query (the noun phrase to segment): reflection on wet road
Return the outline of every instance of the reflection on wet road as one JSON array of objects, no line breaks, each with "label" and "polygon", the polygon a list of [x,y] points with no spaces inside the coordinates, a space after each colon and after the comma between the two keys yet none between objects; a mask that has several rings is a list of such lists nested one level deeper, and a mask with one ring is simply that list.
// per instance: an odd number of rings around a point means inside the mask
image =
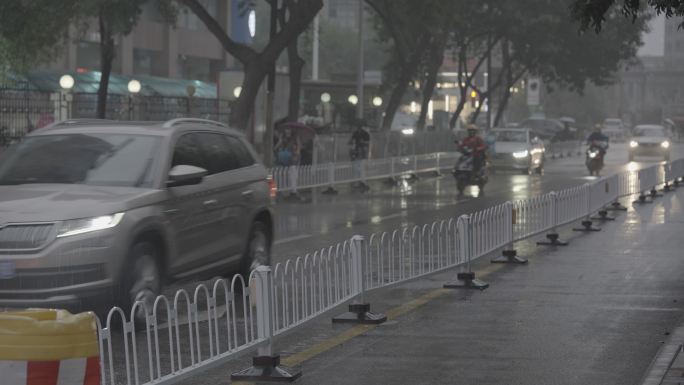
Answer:
[{"label": "reflection on wet road", "polygon": [[[525,199],[555,190],[582,184],[597,178],[589,176],[584,165],[584,157],[548,160],[545,175],[521,175],[505,172],[493,174],[483,193],[479,198],[476,186],[468,189],[465,197],[458,197],[452,176],[446,173],[440,176],[424,175],[418,180],[404,180],[395,186],[377,182],[371,183],[371,191],[364,193],[352,190],[347,186],[340,186],[338,195],[303,192],[303,201],[279,201],[275,208],[276,218],[276,243],[274,247],[274,256],[276,263],[284,257],[296,256],[347,239],[355,234],[369,235],[374,232],[386,231],[409,225],[430,223],[438,219],[450,218],[478,210],[510,200]],[[627,164],[627,153],[625,144],[614,144],[608,153],[603,175],[625,170],[635,170],[658,161],[658,159],[645,159]],[[673,147],[673,160],[684,155],[684,146]]]}]

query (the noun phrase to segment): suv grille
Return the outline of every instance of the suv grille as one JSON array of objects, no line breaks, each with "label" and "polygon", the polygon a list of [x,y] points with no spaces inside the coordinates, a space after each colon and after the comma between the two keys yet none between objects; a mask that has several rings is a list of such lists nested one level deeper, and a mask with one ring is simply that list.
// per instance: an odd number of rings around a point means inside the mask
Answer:
[{"label": "suv grille", "polygon": [[10,279],[0,279],[0,290],[30,290],[51,289],[91,282],[101,280],[106,278],[104,265],[100,264],[93,264],[73,267],[51,268],[23,269],[17,269],[17,275]]},{"label": "suv grille", "polygon": [[9,225],[0,229],[0,250],[23,250],[36,249],[42,247],[49,239],[55,224],[18,224],[16,225]]}]

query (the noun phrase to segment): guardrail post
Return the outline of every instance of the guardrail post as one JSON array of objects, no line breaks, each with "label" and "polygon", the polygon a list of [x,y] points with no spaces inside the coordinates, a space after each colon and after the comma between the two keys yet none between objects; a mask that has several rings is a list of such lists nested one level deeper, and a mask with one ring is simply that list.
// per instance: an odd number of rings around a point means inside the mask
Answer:
[{"label": "guardrail post", "polygon": [[370,311],[370,304],[365,301],[366,282],[365,277],[365,268],[362,245],[365,240],[364,236],[356,235],[351,239],[351,269],[350,276],[352,293],[356,294],[348,308],[349,311],[331,319],[333,323],[379,324],[387,321],[387,316],[380,313],[374,313]]},{"label": "guardrail post", "polygon": [[274,330],[272,309],[273,311],[273,297],[272,274],[270,266],[259,266],[255,272],[256,291],[255,295],[256,299],[256,310],[257,332],[258,339],[264,341],[258,348],[257,356],[253,357],[253,366],[238,372],[231,374],[231,381],[282,382],[293,382],[301,376],[301,371],[287,368],[280,366],[280,355],[273,354],[273,338]]},{"label": "guardrail post", "polygon": [[[637,172],[637,176],[639,185],[639,195],[636,201],[632,203],[639,204],[653,203],[653,200],[649,201],[645,193],[645,189],[642,185],[642,180],[646,178],[643,177],[644,171],[643,169]],[[655,198],[652,195],[651,198]]]},{"label": "guardrail post", "polygon": [[583,232],[593,232],[600,231],[600,228],[593,227],[593,223],[591,219],[591,190],[592,185],[583,185],[583,191],[585,202],[586,207],[585,208],[586,213],[585,218],[581,221],[582,227],[580,228],[573,228],[572,231]]},{"label": "guardrail post", "polygon": [[457,277],[455,281],[448,282],[443,285],[444,288],[455,289],[476,289],[483,290],[489,287],[489,284],[476,278],[474,273],[471,268],[472,248],[472,235],[470,222],[471,220],[471,215],[464,215],[458,218],[457,224],[459,244],[459,254],[464,257],[466,261],[465,267],[461,264],[461,271],[457,273]]},{"label": "guardrail post", "polygon": [[536,245],[563,246],[567,246],[568,242],[559,240],[559,235],[557,231],[558,221],[558,196],[556,192],[549,193],[550,205],[550,209],[549,211],[551,227],[550,231],[546,235],[546,241],[538,241]]},{"label": "guardrail post", "polygon": [[491,260],[491,263],[525,264],[529,261],[528,260],[517,255],[517,251],[514,247],[514,226],[517,221],[517,212],[512,202],[508,202],[504,203],[504,219],[506,228],[507,244],[502,251],[502,255]]},{"label": "guardrail post", "polygon": [[436,165],[434,174],[437,178],[438,177],[442,175],[441,170],[441,154],[443,153],[436,153],[436,158],[435,163]]},{"label": "guardrail post", "polygon": [[396,178],[395,165],[396,157],[391,157],[390,160],[390,175],[388,179],[387,180],[387,184],[392,185],[397,185],[398,183],[397,176]]},{"label": "guardrail post", "polygon": [[[617,219],[608,215],[608,209],[604,206],[597,211],[598,216],[592,217],[591,220],[608,221],[613,221]],[[612,176],[595,183],[604,183],[604,194],[611,194],[610,187],[609,178],[617,178],[617,174]],[[616,200],[617,198],[617,192],[615,192]]]},{"label": "guardrail post", "polygon": [[418,180],[420,179],[418,175],[418,155],[413,154],[413,171],[411,174],[411,179],[414,180]]},{"label": "guardrail post", "polygon": [[328,162],[328,187],[321,193],[326,194],[336,194],[338,193],[336,189],[334,188],[335,182],[335,169],[336,163],[332,162]]}]

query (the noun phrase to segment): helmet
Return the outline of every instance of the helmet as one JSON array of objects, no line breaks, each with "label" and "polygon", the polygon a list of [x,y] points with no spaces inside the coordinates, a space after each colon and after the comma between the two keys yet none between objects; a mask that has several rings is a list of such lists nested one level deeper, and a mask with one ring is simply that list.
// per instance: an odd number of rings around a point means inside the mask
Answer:
[{"label": "helmet", "polygon": [[466,126],[466,129],[469,135],[475,135],[479,129],[477,125],[471,123]]}]

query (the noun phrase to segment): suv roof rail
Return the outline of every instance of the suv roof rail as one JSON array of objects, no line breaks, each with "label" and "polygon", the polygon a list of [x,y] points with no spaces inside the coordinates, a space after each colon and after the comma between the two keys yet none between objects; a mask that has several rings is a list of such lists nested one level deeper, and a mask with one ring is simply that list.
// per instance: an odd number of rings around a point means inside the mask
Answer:
[{"label": "suv roof rail", "polygon": [[60,127],[72,125],[84,124],[105,123],[114,123],[117,121],[105,119],[100,119],[84,118],[82,119],[68,119],[52,123],[43,128],[47,129]]},{"label": "suv roof rail", "polygon": [[228,126],[220,122],[205,119],[193,118],[178,118],[165,121],[162,127],[169,128],[179,124],[188,123],[193,123],[216,126],[224,128],[228,128]]}]

